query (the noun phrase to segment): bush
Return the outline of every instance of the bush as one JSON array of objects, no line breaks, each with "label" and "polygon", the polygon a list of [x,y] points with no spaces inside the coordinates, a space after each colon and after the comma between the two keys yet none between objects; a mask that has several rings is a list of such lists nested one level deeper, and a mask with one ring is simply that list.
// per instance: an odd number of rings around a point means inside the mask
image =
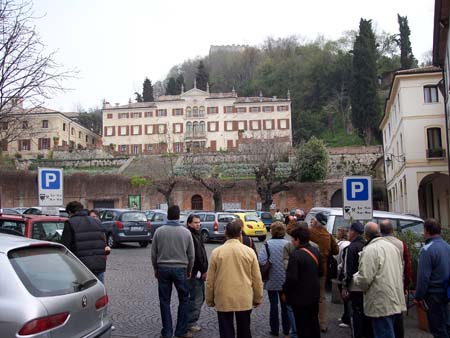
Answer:
[{"label": "bush", "polygon": [[412,284],[408,287],[411,289],[415,289],[417,276],[418,264],[419,253],[421,248],[424,241],[423,237],[411,231],[407,231],[397,234],[397,237],[401,240],[407,245],[409,251],[411,263]]}]

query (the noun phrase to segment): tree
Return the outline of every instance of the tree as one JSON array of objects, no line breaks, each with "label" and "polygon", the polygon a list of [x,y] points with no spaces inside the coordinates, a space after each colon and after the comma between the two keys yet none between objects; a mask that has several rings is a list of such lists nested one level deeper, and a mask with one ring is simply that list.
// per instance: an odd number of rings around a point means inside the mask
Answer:
[{"label": "tree", "polygon": [[206,91],[208,82],[209,82],[209,76],[208,72],[207,72],[204,64],[203,61],[200,61],[198,65],[196,75],[195,74],[196,84],[197,88],[202,90],[205,91]]},{"label": "tree", "polygon": [[176,95],[180,93],[177,90],[177,85],[176,81],[174,77],[170,77],[167,83],[166,90],[166,95]]},{"label": "tree", "polygon": [[79,123],[90,130],[91,130],[98,134],[101,134],[102,130],[102,111],[99,107],[89,108],[88,112],[80,112],[77,118],[76,118]]},{"label": "tree", "polygon": [[146,77],[143,84],[143,88],[142,97],[143,102],[153,102],[154,100],[153,93],[153,89],[151,81],[147,78]]},{"label": "tree", "polygon": [[143,100],[143,99],[141,94],[137,92],[133,93],[135,94],[135,101],[139,103],[144,101]]},{"label": "tree", "polygon": [[169,152],[161,155],[152,162],[152,173],[151,177],[155,185],[157,191],[163,195],[168,206],[174,205],[172,193],[177,184],[182,180],[182,177],[178,176],[175,171],[176,165],[178,158],[175,154]]},{"label": "tree", "polygon": [[180,93],[184,90],[185,86],[184,78],[183,74],[179,74],[176,79],[176,94],[182,94]]},{"label": "tree", "polygon": [[[19,138],[24,136],[22,126],[27,114],[38,110],[45,100],[51,98],[55,93],[64,91],[62,81],[73,76],[75,71],[63,70],[54,60],[55,52],[46,52],[45,46],[36,30],[33,22],[35,18],[32,11],[32,1],[2,0],[0,4],[0,75],[0,143],[7,144]],[[27,106],[25,110],[23,103]]]},{"label": "tree", "polygon": [[295,167],[298,175],[297,180],[301,182],[309,182],[322,181],[326,177],[328,170],[329,157],[328,152],[322,140],[317,139],[314,135],[307,142],[300,146],[297,152]]},{"label": "tree", "polygon": [[401,56],[400,54],[401,69],[406,69],[415,68],[419,65],[413,54],[410,39],[410,30],[408,22],[407,16],[403,16],[403,17],[398,14],[399,31],[400,31],[398,42],[400,48]]},{"label": "tree", "polygon": [[376,46],[375,35],[372,29],[372,25],[371,20],[360,19],[359,32],[355,40],[353,51],[352,72],[352,86],[350,96],[351,100],[352,112],[351,116],[353,125],[357,130],[359,135],[364,141],[366,145],[371,143],[378,129],[377,128],[380,116],[380,106],[378,94],[378,84],[376,57]]}]

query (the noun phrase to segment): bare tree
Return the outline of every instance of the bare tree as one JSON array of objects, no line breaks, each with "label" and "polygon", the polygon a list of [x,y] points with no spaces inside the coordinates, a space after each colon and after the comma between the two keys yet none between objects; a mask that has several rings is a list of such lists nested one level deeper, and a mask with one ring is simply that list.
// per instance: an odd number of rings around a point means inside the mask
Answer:
[{"label": "bare tree", "polygon": [[280,164],[289,161],[289,154],[290,146],[288,140],[282,137],[275,137],[272,135],[253,137],[243,144],[241,151],[247,153],[246,160],[250,165],[255,176],[256,188],[258,194],[261,200],[262,206],[262,210],[269,211],[273,201],[273,195],[282,191],[286,191],[290,189],[289,182],[295,181],[298,175],[295,166],[290,166],[289,171],[284,173],[280,172]]},{"label": "bare tree", "polygon": [[68,70],[60,70],[60,66],[54,60],[55,52],[46,53],[45,48],[32,22],[36,19],[32,13],[32,0],[1,0],[0,5],[0,139],[2,144],[9,143],[18,138],[22,133],[22,121],[27,113],[32,113],[46,100],[57,92],[64,91],[62,80],[73,76],[75,72]]}]

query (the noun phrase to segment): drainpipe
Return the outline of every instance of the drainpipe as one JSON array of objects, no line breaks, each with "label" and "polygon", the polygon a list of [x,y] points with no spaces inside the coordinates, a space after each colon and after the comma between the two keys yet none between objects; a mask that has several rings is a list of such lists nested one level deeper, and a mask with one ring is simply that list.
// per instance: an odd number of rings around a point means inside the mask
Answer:
[{"label": "drainpipe", "polygon": [[449,128],[449,118],[448,114],[449,114],[447,107],[448,101],[448,93],[445,89],[447,88],[445,73],[444,69],[442,69],[442,74],[443,86],[444,90],[443,91],[444,103],[445,125],[446,143],[447,153],[448,175],[448,191],[450,194],[450,153]]}]

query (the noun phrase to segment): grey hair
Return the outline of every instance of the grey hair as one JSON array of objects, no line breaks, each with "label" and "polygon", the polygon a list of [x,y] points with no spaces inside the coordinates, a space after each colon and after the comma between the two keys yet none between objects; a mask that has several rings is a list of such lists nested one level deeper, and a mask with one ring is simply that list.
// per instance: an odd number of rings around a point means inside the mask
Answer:
[{"label": "grey hair", "polygon": [[364,229],[367,240],[370,240],[381,235],[380,230],[380,228],[378,224],[374,222],[369,222],[365,225]]}]

